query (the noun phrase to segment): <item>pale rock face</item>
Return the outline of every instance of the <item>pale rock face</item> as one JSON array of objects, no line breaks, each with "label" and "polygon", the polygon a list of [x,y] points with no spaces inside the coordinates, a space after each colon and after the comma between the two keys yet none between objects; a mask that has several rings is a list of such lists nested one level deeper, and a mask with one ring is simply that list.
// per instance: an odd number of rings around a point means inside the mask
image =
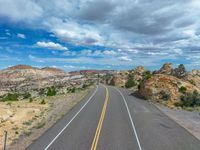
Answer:
[{"label": "pale rock face", "polygon": [[196,86],[200,89],[200,70],[193,70],[187,74],[186,75],[184,78],[184,80],[185,80],[192,84]]},{"label": "pale rock face", "polygon": [[157,100],[161,99],[161,92],[163,91],[167,94],[169,95],[169,102],[174,103],[180,100],[181,92],[180,94],[179,89],[182,85],[183,86],[187,88],[187,92],[192,92],[195,90],[199,91],[200,93],[200,89],[197,87],[186,81],[185,81],[173,76],[162,74],[157,74],[145,81],[140,84],[139,94],[146,99]]},{"label": "pale rock face", "polygon": [[38,89],[47,87],[55,85],[63,85],[67,86],[69,81],[69,78],[65,78],[69,76],[69,74],[61,70],[53,68],[45,68],[41,69],[29,66],[23,65],[17,65],[19,66],[14,66],[0,71],[0,96],[3,95],[4,95],[9,92],[14,92],[16,91],[22,93],[24,92],[33,90],[33,91]]},{"label": "pale rock face", "polygon": [[133,80],[140,82],[143,78],[143,75],[145,71],[145,68],[143,66],[140,66],[136,67],[133,73],[134,77],[133,75]]},{"label": "pale rock face", "polygon": [[173,68],[172,63],[166,63],[159,69],[161,70],[156,71],[155,74],[162,74],[171,75],[173,71]]}]

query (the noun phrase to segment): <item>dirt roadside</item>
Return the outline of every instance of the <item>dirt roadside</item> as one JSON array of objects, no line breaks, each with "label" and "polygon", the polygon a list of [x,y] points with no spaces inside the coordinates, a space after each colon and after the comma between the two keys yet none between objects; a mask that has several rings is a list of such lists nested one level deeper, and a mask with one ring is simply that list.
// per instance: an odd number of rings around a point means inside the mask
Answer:
[{"label": "dirt roadside", "polygon": [[45,98],[45,104],[42,104],[43,99],[34,101],[30,103],[29,101],[18,101],[9,103],[1,102],[0,105],[0,117],[1,121],[0,128],[0,149],[3,148],[4,130],[8,131],[8,138],[7,147],[8,149],[23,150],[28,146],[54,124],[64,115],[69,111],[89,93],[93,87],[73,93],[69,93],[65,95],[59,95]]}]

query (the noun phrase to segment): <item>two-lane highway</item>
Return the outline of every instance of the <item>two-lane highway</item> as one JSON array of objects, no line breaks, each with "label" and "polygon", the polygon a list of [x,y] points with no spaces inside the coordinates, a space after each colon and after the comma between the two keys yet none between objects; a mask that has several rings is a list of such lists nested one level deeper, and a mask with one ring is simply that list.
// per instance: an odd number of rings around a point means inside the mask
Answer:
[{"label": "two-lane highway", "polygon": [[58,122],[26,149],[31,150],[95,150],[166,150],[200,150],[200,141],[199,141],[184,129],[165,115],[152,105],[145,101],[136,98],[130,95],[128,91],[124,89],[119,89],[102,85],[100,85],[89,94],[76,106]]}]

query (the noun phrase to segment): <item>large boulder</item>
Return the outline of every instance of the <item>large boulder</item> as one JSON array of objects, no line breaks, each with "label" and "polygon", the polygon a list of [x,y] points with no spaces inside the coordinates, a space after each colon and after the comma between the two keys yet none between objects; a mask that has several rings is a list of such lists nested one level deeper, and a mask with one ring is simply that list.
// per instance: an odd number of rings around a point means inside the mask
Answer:
[{"label": "large boulder", "polygon": [[116,75],[111,78],[113,79],[111,79],[109,84],[114,86],[123,87],[124,87],[126,82],[126,78],[123,78],[123,77],[119,75]]}]

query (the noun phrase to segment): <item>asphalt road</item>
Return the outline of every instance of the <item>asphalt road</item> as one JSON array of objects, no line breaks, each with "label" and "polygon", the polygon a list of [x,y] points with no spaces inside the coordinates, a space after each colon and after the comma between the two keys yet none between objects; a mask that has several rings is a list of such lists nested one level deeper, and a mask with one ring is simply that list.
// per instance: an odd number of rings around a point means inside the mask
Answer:
[{"label": "asphalt road", "polygon": [[128,90],[115,88],[102,85],[100,85],[90,93],[66,115],[32,144],[26,149],[31,150],[97,150],[167,150],[200,150],[200,142],[193,136],[183,128],[164,114],[153,105],[143,100],[136,98],[130,94]]}]

